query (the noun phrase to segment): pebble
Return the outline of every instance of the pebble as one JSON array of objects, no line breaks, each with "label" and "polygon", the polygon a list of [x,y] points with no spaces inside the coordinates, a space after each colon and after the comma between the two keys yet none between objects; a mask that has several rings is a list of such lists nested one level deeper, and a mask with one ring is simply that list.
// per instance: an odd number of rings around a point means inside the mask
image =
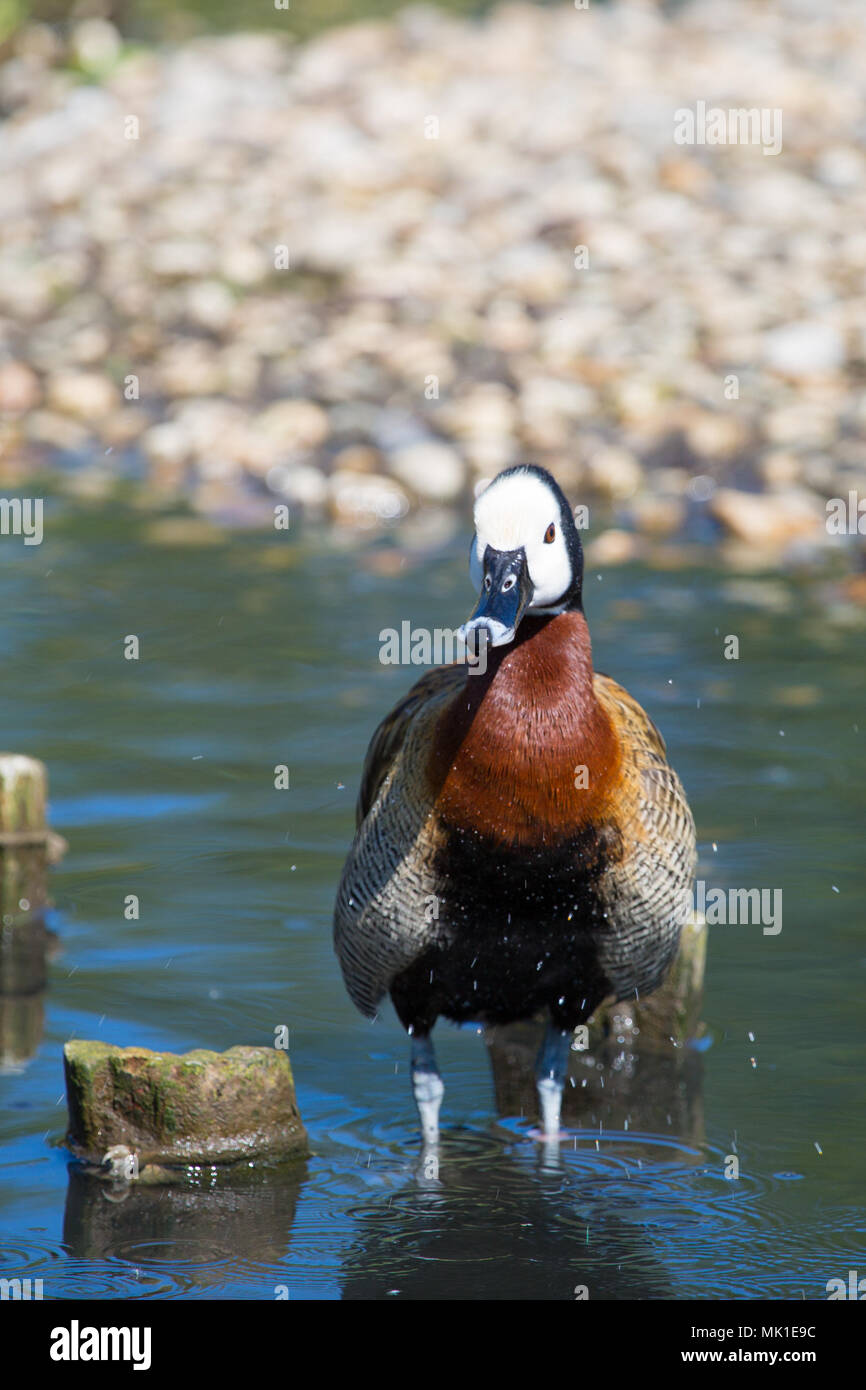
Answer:
[{"label": "pebble", "polygon": [[314,449],[323,444],[330,431],[329,419],[325,410],[313,401],[298,399],[277,402],[256,417],[255,426],[262,433],[277,443],[281,449],[288,451]]},{"label": "pebble", "polygon": [[465,486],[466,471],[458,452],[447,445],[433,441],[426,441],[393,452],[388,459],[389,471],[418,497],[430,502],[451,502],[460,496]]},{"label": "pebble", "polygon": [[85,71],[98,73],[109,68],[117,61],[121,47],[121,37],[114,25],[102,18],[94,17],[83,20],[74,26],[71,37],[71,49],[77,61]]},{"label": "pebble", "polygon": [[334,471],[347,471],[368,474],[380,472],[383,465],[383,457],[378,450],[366,445],[350,445],[338,451],[334,456],[332,461]]},{"label": "pebble", "polygon": [[686,431],[687,444],[699,458],[726,458],[738,453],[746,447],[749,441],[748,422],[736,414],[716,412],[698,412],[691,418]]},{"label": "pebble", "polygon": [[686,507],[680,498],[661,495],[644,495],[633,503],[631,510],[636,528],[641,534],[654,537],[664,537],[673,535],[682,529],[686,519]]},{"label": "pebble", "polygon": [[192,440],[188,431],[179,421],[164,421],[153,426],[144,432],[141,442],[143,453],[151,463],[170,467],[182,465],[192,456]]},{"label": "pebble", "polygon": [[160,353],[155,366],[154,377],[157,388],[169,396],[178,398],[221,394],[225,384],[225,379],[212,345],[202,340],[188,338],[170,341]]},{"label": "pebble", "polygon": [[288,502],[290,506],[299,507],[305,515],[318,516],[324,513],[328,504],[329,490],[328,481],[315,467],[308,465],[277,466],[267,473],[267,485],[280,498]]},{"label": "pebble", "polygon": [[39,379],[29,366],[21,362],[11,360],[0,364],[0,411],[14,414],[33,410],[39,405],[41,398],[41,388]]},{"label": "pebble", "polygon": [[408,513],[410,504],[406,492],[389,477],[382,475],[366,475],[348,472],[337,472],[328,481],[328,494],[332,518],[341,524],[364,529],[398,521]]},{"label": "pebble", "polygon": [[734,538],[760,546],[779,547],[802,538],[817,539],[825,532],[826,512],[816,497],[802,489],[789,488],[764,495],[753,494],[730,488],[720,488],[715,491],[708,504],[710,512]]},{"label": "pebble", "polygon": [[610,566],[632,562],[641,556],[642,548],[641,540],[634,533],[618,528],[611,528],[597,536],[586,546],[585,561],[588,567],[598,566],[602,570]]},{"label": "pebble", "polygon": [[231,323],[235,304],[234,296],[226,285],[216,280],[196,280],[189,286],[185,298],[186,312],[193,323],[209,332],[223,333]]},{"label": "pebble", "polygon": [[83,458],[91,437],[87,428],[67,416],[43,409],[39,409],[28,413],[25,419],[24,429],[26,439],[39,446],[47,446],[52,449],[67,454],[79,454]]},{"label": "pebble", "polygon": [[633,497],[642,483],[643,471],[639,460],[626,449],[616,446],[608,446],[594,451],[586,462],[586,479],[590,488],[606,498],[623,500]]},{"label": "pebble", "polygon": [[846,358],[844,339],[832,323],[818,320],[787,324],[764,335],[764,350],[767,363],[772,370],[796,378],[808,378],[815,372],[834,372],[844,364]]},{"label": "pebble", "polygon": [[60,371],[50,376],[46,384],[47,403],[52,410],[95,426],[99,420],[109,415],[119,403],[120,395],[113,382],[97,372]]}]

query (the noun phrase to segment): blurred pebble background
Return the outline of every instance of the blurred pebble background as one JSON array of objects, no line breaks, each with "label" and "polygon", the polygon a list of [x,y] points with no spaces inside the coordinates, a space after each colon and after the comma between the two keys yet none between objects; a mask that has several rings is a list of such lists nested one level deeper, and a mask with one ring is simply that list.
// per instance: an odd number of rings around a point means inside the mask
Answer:
[{"label": "blurred pebble background", "polygon": [[[75,10],[1,0],[0,98],[0,486],[26,489],[38,472],[78,495],[105,501],[119,485],[153,507],[181,504],[210,523],[270,525],[277,501],[302,517],[370,531],[426,508],[432,532],[449,530],[452,508],[504,465],[527,459],[551,468],[573,498],[594,505],[589,529],[599,563],[675,556],[685,544],[716,545],[731,566],[835,566],[850,598],[865,598],[860,539],[827,534],[826,500],[866,492],[866,204],[863,60],[866,14],[858,0],[661,4],[503,5],[472,17],[446,9],[327,1],[288,8],[132,4]],[[782,151],[769,156],[760,145],[677,145],[674,113],[697,104],[782,111]],[[262,32],[196,33],[228,24]]]}]

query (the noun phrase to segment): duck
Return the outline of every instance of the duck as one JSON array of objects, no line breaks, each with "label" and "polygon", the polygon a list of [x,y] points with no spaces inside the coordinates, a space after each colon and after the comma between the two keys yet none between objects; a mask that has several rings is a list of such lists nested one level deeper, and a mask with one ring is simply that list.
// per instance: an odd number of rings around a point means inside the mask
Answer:
[{"label": "duck", "polygon": [[355,835],[338,887],[334,916],[334,945],[349,996],[361,1013],[374,1018],[387,995],[410,1039],[410,1073],[425,1146],[437,1145],[444,1087],[431,1038],[436,1022],[506,1024],[544,1015],[547,1024],[535,1072],[543,1140],[559,1140],[562,1098],[574,1033],[606,999],[642,999],[660,986],[673,962],[688,909],[696,855],[695,825],[681,781],[669,763],[662,734],[637,701],[611,677],[595,671],[583,600],[583,550],[572,510],[555,478],[540,465],[520,464],[501,471],[476,498],[469,572],[479,599],[460,631],[467,659],[429,669],[380,723],[370,742],[361,776]]}]

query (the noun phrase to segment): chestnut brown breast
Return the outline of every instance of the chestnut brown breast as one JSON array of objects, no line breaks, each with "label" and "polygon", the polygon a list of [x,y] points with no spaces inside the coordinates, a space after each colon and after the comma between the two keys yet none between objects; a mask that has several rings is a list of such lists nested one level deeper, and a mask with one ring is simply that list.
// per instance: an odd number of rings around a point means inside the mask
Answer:
[{"label": "chestnut brown breast", "polygon": [[489,649],[487,673],[467,677],[464,688],[441,713],[427,771],[434,814],[450,826],[509,847],[553,846],[613,816],[622,769],[621,747],[611,720],[597,699],[594,688],[589,632],[583,615],[575,612],[548,619],[526,619],[511,647]]}]

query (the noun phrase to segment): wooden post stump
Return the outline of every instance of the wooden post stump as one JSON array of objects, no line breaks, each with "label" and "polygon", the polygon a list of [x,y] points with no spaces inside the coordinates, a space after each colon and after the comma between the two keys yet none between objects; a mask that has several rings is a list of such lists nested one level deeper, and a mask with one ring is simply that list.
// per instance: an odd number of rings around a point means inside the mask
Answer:
[{"label": "wooden post stump", "polygon": [[16,1070],[34,1053],[41,1036],[43,1012],[41,995],[47,983],[46,957],[55,936],[45,927],[44,914],[48,903],[48,866],[62,857],[67,843],[46,826],[47,772],[42,761],[22,754],[0,753],[0,1070]]},{"label": "wooden post stump", "polygon": [[246,1159],[284,1160],[307,1153],[307,1137],[296,1102],[291,1066],[286,1052],[272,1047],[235,1046],[222,1054],[202,1049],[179,1055],[136,1047],[121,1048],[94,1041],[76,1040],[66,1043],[64,1053],[69,1120],[68,1145],[78,1157],[110,1179],[169,1180],[162,1170],[183,1169],[193,1165],[230,1165]]},{"label": "wooden post stump", "polygon": [[621,1001],[603,1005],[590,1020],[590,1048],[607,1037],[622,1038],[626,1042],[638,1043],[641,1048],[668,1049],[682,1047],[702,1036],[703,1028],[700,1018],[707,944],[707,927],[702,918],[698,922],[687,921],[682,930],[678,954],[665,980],[658,990],[642,999]]}]

